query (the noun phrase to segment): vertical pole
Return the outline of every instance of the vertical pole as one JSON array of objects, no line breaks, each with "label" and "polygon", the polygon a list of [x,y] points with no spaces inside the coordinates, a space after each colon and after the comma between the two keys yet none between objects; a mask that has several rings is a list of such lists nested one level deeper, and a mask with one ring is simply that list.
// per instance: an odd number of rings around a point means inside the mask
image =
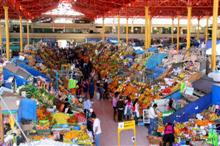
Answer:
[{"label": "vertical pole", "polygon": [[209,16],[206,17],[206,22],[205,35],[205,41],[207,44],[208,38],[208,30],[209,20]]},{"label": "vertical pole", "polygon": [[126,18],[126,43],[128,46],[128,18]]},{"label": "vertical pole", "polygon": [[23,38],[22,25],[22,16],[19,16],[20,28],[20,52],[23,52]]},{"label": "vertical pole", "polygon": [[29,20],[27,20],[27,45],[29,46],[30,45],[29,34]]},{"label": "vertical pole", "polygon": [[191,35],[190,36],[191,25],[191,15],[192,7],[190,6],[188,6],[187,10],[188,16],[187,17],[188,21],[187,22],[187,45],[186,50],[187,48],[187,55],[189,53],[190,45],[191,41],[190,43]]},{"label": "vertical pole", "polygon": [[5,26],[6,40],[6,57],[8,61],[10,58],[10,44],[9,43],[10,41],[9,38],[10,40],[9,35],[9,26],[8,22],[9,24],[8,19],[8,7],[6,6],[4,6],[5,18]]},{"label": "vertical pole", "polygon": [[151,22],[152,18],[149,14],[148,16],[148,49],[151,45]]},{"label": "vertical pole", "polygon": [[2,47],[2,34],[3,36],[2,31],[3,33],[1,22],[0,24],[0,47]]},{"label": "vertical pole", "polygon": [[147,6],[145,6],[145,49],[149,48],[148,47],[148,40],[147,42],[148,36],[148,15],[149,7]]},{"label": "vertical pole", "polygon": [[214,71],[216,68],[216,42],[217,34],[218,20],[217,22],[218,18],[218,14],[219,0],[214,0],[213,5],[213,19],[212,34],[212,70]]},{"label": "vertical pole", "polygon": [[180,16],[178,16],[177,19],[178,23],[177,21],[178,25],[177,23],[177,44],[176,47],[178,53],[179,50],[179,46],[180,40],[179,42],[180,36]]},{"label": "vertical pole", "polygon": [[2,109],[0,105],[0,141],[3,142],[4,140],[4,131],[3,124],[2,113]]},{"label": "vertical pole", "polygon": [[133,28],[134,30],[134,21],[132,19],[131,29],[131,33],[135,32],[134,31]]},{"label": "vertical pole", "polygon": [[172,18],[172,24],[171,29],[171,33],[172,37],[171,35],[172,39],[172,45],[174,41],[174,30],[173,32],[174,28],[174,18]]},{"label": "vertical pole", "polygon": [[104,17],[102,19],[102,39],[104,42],[105,38],[105,30]]},{"label": "vertical pole", "polygon": [[121,138],[120,134],[120,130],[118,130],[118,146],[120,146]]},{"label": "vertical pole", "polygon": [[113,16],[113,20],[112,31],[113,35],[115,32],[115,20]]},{"label": "vertical pole", "polygon": [[198,27],[197,34],[197,40],[200,40],[200,18],[198,18],[198,24],[197,29]]},{"label": "vertical pole", "polygon": [[120,16],[118,14],[118,44],[120,41]]}]

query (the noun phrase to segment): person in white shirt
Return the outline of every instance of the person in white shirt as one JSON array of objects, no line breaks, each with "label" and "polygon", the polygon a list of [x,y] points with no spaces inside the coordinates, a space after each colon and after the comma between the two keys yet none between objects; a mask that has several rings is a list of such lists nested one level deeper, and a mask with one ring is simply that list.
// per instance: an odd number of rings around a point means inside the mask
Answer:
[{"label": "person in white shirt", "polygon": [[157,129],[157,119],[158,115],[156,113],[157,104],[155,104],[149,108],[149,115],[150,123],[148,131],[148,132],[151,136]]},{"label": "person in white shirt", "polygon": [[95,146],[100,146],[100,137],[102,132],[101,129],[100,120],[97,118],[95,113],[93,112],[91,116],[94,121],[93,124],[93,129],[95,140]]}]

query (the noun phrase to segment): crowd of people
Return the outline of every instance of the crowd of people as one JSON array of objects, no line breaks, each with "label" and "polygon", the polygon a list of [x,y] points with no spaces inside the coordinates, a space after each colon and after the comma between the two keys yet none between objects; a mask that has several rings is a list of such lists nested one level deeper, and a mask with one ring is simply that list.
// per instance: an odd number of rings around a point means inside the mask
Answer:
[{"label": "crowd of people", "polygon": [[139,114],[139,107],[138,98],[136,98],[133,102],[130,97],[125,97],[121,96],[119,92],[117,92],[112,95],[112,101],[113,113],[113,117],[114,121],[116,121],[121,122],[125,120],[129,120],[134,119],[137,125],[138,122]]},{"label": "crowd of people", "polygon": [[[123,96],[118,92],[113,92],[113,93],[108,90],[109,79],[107,76],[103,77],[93,68],[92,60],[88,59],[86,61],[81,58],[79,54],[84,54],[85,52],[83,51],[79,53],[75,53],[74,51],[69,49],[70,50],[65,50],[57,51],[57,56],[67,56],[66,62],[72,64],[71,71],[71,78],[74,78],[78,80],[76,94],[77,98],[82,99],[83,107],[87,122],[87,129],[91,134],[94,140],[95,146],[100,146],[100,137],[102,132],[101,127],[100,120],[93,109],[93,104],[94,100],[111,100],[112,104],[113,112],[113,120],[116,122],[122,122],[128,120],[134,119],[137,125],[140,117],[138,96],[133,100],[128,96]],[[149,135],[153,135],[157,129],[158,121],[157,104],[153,104],[149,109],[149,115],[150,123],[148,129]],[[174,142],[174,134],[173,125],[170,123],[168,123],[165,128],[163,140],[165,146],[167,142],[171,144]],[[69,110],[70,105],[66,99],[64,105],[62,112],[66,112],[71,113],[71,110]],[[80,70],[82,75],[79,79],[74,72],[76,69]],[[171,99],[168,104],[168,108],[175,110],[173,107],[173,100]],[[57,98],[60,99],[62,98],[62,93],[59,93]]]}]

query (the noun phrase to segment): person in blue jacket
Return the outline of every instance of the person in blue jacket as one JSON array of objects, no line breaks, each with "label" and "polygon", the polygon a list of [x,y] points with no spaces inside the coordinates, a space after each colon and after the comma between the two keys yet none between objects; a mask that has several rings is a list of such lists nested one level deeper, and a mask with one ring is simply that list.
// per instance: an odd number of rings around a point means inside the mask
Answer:
[{"label": "person in blue jacket", "polygon": [[28,124],[32,122],[36,122],[37,120],[37,112],[36,114],[37,108],[37,102],[33,99],[31,98],[33,97],[24,97],[20,102],[18,110],[18,122],[24,124]]}]

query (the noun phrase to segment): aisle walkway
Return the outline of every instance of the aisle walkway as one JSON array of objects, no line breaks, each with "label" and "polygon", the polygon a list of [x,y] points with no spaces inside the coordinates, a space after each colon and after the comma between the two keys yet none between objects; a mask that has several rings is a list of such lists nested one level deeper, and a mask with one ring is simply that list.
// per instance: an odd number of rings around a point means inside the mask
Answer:
[{"label": "aisle walkway", "polygon": [[[101,121],[102,134],[101,139],[101,146],[117,146],[117,123],[113,121],[113,111],[110,100],[100,101],[95,100],[93,106],[97,116]],[[137,131],[137,146],[148,146],[147,137],[146,139],[147,133],[147,128],[143,126],[138,126],[136,127]],[[131,138],[133,135],[133,131],[123,131],[121,135],[121,146],[133,146],[133,144],[131,140]]]}]

